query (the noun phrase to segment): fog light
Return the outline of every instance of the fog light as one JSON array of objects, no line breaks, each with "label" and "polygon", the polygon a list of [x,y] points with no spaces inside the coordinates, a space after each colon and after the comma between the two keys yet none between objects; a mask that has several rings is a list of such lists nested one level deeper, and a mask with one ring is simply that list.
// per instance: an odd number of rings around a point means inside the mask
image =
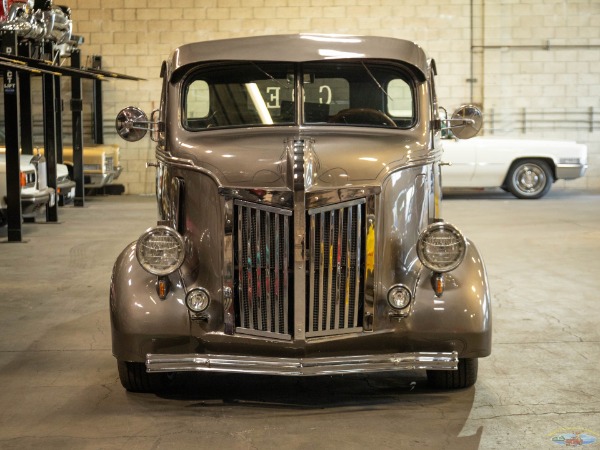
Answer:
[{"label": "fog light", "polygon": [[409,306],[411,301],[412,297],[411,293],[408,288],[402,285],[396,285],[391,288],[388,292],[388,301],[390,305],[395,309],[404,309]]},{"label": "fog light", "polygon": [[197,288],[192,290],[187,294],[186,299],[186,305],[191,311],[196,313],[205,311],[208,307],[210,303],[210,298],[207,291],[202,288]]}]

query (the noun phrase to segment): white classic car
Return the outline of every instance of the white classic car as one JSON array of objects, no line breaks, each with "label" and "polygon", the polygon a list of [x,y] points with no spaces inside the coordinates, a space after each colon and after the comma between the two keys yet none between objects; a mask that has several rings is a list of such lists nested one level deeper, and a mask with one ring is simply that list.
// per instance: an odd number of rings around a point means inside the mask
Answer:
[{"label": "white classic car", "polygon": [[587,146],[571,141],[508,139],[489,137],[478,137],[468,140],[460,140],[450,137],[443,140],[444,153],[443,157],[444,165],[442,172],[444,188],[485,188],[500,187],[519,198],[526,199],[538,199],[547,194],[554,182],[559,179],[569,180],[582,177],[587,169]]},{"label": "white classic car", "polygon": [[[20,164],[21,196],[22,216],[26,218],[34,218],[39,210],[47,204],[53,205],[55,200],[55,190],[47,186],[45,162],[44,158],[38,155],[20,155]],[[0,153],[0,226],[5,224],[7,216],[7,202],[6,197],[7,193],[6,174],[6,159],[4,153]],[[64,165],[64,170],[67,170]]]}]

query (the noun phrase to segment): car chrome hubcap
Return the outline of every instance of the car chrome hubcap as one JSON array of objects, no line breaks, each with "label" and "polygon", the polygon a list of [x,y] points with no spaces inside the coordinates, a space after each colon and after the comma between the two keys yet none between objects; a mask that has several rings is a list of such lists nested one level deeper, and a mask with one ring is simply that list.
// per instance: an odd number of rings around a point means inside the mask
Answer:
[{"label": "car chrome hubcap", "polygon": [[534,194],[542,190],[545,184],[546,178],[544,172],[540,167],[533,165],[523,165],[517,172],[515,177],[516,181],[516,185],[523,193]]}]

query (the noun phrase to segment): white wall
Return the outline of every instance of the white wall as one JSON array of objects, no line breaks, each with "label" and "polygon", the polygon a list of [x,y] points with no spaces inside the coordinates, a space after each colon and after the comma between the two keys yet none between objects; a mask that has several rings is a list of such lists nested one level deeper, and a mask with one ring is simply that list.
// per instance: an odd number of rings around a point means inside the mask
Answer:
[{"label": "white wall", "polygon": [[[600,117],[600,0],[473,0],[474,19],[471,20],[471,0],[144,0],[72,0],[64,3],[71,7],[75,33],[84,36],[83,55],[102,54],[105,69],[146,78],[147,82],[113,81],[104,83],[104,114],[108,125],[120,109],[129,105],[136,105],[149,112],[157,106],[160,93],[159,69],[174,47],[187,42],[252,35],[315,32],[393,36],[417,41],[436,60],[438,69],[438,88],[441,104],[450,109],[470,100],[473,86],[473,100],[482,105],[484,112],[493,110],[496,120],[493,132],[497,134],[524,135],[514,113],[526,109],[540,111],[552,108],[564,112],[576,112],[592,106]],[[136,143],[126,143],[116,137],[111,127],[106,129],[105,142],[121,144],[124,169],[121,180],[129,193],[153,193],[154,170],[145,168],[145,162],[153,159],[153,148],[148,138]],[[589,144],[591,166],[584,180],[562,183],[562,186],[600,190],[600,130],[589,132],[587,128],[576,131],[560,130],[528,130],[526,136],[576,140]],[[471,71],[471,38],[477,47],[473,57],[473,75]],[[472,85],[467,80],[473,76],[477,81]]]}]

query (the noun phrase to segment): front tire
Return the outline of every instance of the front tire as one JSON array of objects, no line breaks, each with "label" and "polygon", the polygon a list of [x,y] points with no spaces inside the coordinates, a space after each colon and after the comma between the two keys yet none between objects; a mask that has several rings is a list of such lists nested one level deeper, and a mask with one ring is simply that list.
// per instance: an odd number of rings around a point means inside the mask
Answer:
[{"label": "front tire", "polygon": [[553,182],[553,174],[551,169],[547,162],[540,160],[529,159],[519,161],[513,164],[507,176],[506,185],[509,191],[518,198],[525,199],[537,199],[542,197],[547,194],[550,189]]},{"label": "front tire", "polygon": [[119,377],[122,385],[126,390],[131,392],[146,393],[158,392],[167,388],[172,383],[172,375],[164,373],[146,373],[145,363],[123,361],[117,360]]},{"label": "front tire", "polygon": [[476,383],[478,371],[478,358],[460,358],[458,364],[458,370],[452,371],[428,370],[427,375],[429,385],[434,388],[447,390],[452,389],[460,389],[470,387]]}]

